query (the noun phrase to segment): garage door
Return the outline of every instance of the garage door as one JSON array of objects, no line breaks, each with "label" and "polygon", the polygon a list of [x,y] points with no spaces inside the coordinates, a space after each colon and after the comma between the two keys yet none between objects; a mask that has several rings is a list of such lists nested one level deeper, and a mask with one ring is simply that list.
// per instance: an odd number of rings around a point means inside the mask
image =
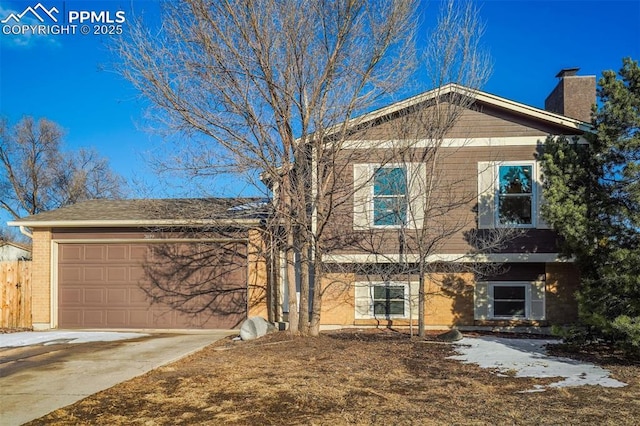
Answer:
[{"label": "garage door", "polygon": [[58,327],[63,328],[233,328],[239,325],[246,316],[247,275],[246,242],[217,242],[211,243],[127,244],[121,243],[78,244],[72,243],[58,244]]}]

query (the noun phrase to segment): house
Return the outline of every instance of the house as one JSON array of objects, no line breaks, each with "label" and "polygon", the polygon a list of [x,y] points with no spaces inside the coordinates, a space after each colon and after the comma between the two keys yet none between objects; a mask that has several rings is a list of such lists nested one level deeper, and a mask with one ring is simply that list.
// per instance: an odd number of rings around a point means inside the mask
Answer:
[{"label": "house", "polygon": [[[349,123],[351,130],[336,159],[336,181],[344,183],[331,199],[333,213],[323,235],[324,251],[319,254],[324,270],[314,291],[322,292],[321,326],[328,327],[416,324],[420,285],[425,293],[424,316],[428,328],[459,327],[542,326],[571,323],[578,317],[574,293],[579,285],[579,273],[571,262],[558,255],[557,236],[540,216],[542,175],[537,158],[547,135],[573,135],[579,140],[592,129],[587,122],[595,99],[595,76],[578,76],[574,68],[558,73],[559,82],[542,110],[487,93],[451,84],[358,117]],[[285,260],[265,235],[265,203],[257,199],[186,199],[178,200],[94,200],[13,221],[10,225],[30,228],[33,236],[33,328],[231,328],[248,316],[261,315],[275,321],[288,320],[288,267],[300,275],[299,266]]]},{"label": "house", "polygon": [[[335,205],[334,220],[326,226],[325,238],[344,241],[322,252],[323,276],[319,291],[323,291],[321,321],[322,326],[408,325],[416,322],[420,308],[417,303],[420,286],[425,286],[424,320],[427,327],[537,327],[574,322],[577,318],[577,306],[574,295],[579,285],[579,273],[571,262],[558,255],[557,236],[540,215],[543,175],[538,161],[545,138],[550,135],[567,135],[585,144],[584,134],[593,130],[588,122],[595,99],[595,76],[578,76],[573,68],[558,73],[559,83],[546,101],[546,111],[486,93],[451,84],[365,115],[354,121],[352,132],[335,162],[345,164],[337,173],[336,181],[350,182],[345,192],[350,199]],[[445,124],[431,127],[433,121]]]},{"label": "house", "polygon": [[10,222],[13,226],[27,227],[31,230],[33,242],[32,287],[33,329],[66,328],[154,328],[158,329],[193,328],[234,328],[249,315],[264,315],[259,309],[266,285],[266,281],[260,232],[264,203],[258,199],[171,199],[167,200],[92,200]]},{"label": "house", "polygon": [[31,249],[27,246],[19,243],[8,241],[0,241],[0,261],[27,260],[31,258]]}]

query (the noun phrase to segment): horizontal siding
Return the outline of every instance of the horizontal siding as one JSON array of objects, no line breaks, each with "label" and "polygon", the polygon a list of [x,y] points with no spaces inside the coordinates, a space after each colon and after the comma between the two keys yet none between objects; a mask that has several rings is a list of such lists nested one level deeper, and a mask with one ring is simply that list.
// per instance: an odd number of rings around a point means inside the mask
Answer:
[{"label": "horizontal siding", "polygon": [[[504,146],[502,147],[478,147],[442,148],[436,163],[436,167],[432,169],[431,164],[427,164],[428,174],[434,178],[433,185],[435,189],[431,198],[432,208],[427,214],[427,224],[425,228],[434,230],[429,239],[438,234],[446,236],[429,252],[447,254],[466,253],[473,249],[469,242],[471,237],[478,234],[476,221],[477,193],[477,163],[481,161],[530,161],[536,158],[536,146]],[[345,183],[336,190],[336,204],[326,230],[325,239],[332,253],[399,253],[399,236],[397,230],[378,230],[353,231],[352,163],[369,162],[392,163],[397,160],[389,150],[377,149],[375,150],[345,150],[336,163],[340,174],[338,179]],[[501,252],[523,252],[552,253],[557,251],[555,233],[549,230],[529,229],[505,246]],[[410,155],[406,155],[410,161],[423,157],[423,150],[416,150]],[[405,242],[411,247],[411,239],[418,237],[413,231],[407,231]]]},{"label": "horizontal siding", "polygon": [[[446,132],[445,137],[452,138],[507,137],[526,136],[545,136],[549,134],[566,134],[566,129],[559,126],[533,119],[525,115],[512,112],[485,103],[477,102],[469,108],[459,109],[445,103],[440,105],[441,111],[445,111],[444,115],[457,115],[457,119]],[[431,107],[421,112],[424,116],[419,117],[415,114],[408,116],[395,116],[381,123],[376,123],[371,127],[353,135],[353,139],[394,139],[403,137],[430,137],[428,124],[438,119],[436,107]],[[443,116],[442,112],[439,116]]]}]

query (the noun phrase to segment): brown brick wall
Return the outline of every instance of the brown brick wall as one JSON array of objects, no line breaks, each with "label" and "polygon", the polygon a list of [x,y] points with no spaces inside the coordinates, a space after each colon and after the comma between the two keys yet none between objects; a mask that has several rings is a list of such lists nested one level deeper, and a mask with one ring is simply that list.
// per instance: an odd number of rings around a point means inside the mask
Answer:
[{"label": "brown brick wall", "polygon": [[578,314],[577,304],[574,293],[578,290],[580,281],[579,272],[573,264],[569,263],[548,263],[546,266],[546,303],[547,321],[551,324],[568,324],[573,323],[577,320]]},{"label": "brown brick wall", "polygon": [[425,318],[425,325],[430,326],[473,325],[474,317],[474,296],[473,292],[474,278],[472,273],[468,273],[446,274],[441,273],[437,274],[431,274],[426,283]]},{"label": "brown brick wall", "polygon": [[[431,274],[425,283],[425,325],[432,327],[447,327],[453,325],[473,325],[473,274],[464,274]],[[322,283],[323,291],[321,321],[322,325],[389,326],[408,326],[411,322],[407,319],[380,320],[374,319],[355,319],[355,296],[353,283],[357,281],[367,281],[361,278],[356,279],[356,275],[349,273],[339,274],[327,274]],[[417,277],[412,277],[412,281],[417,281]],[[417,318],[412,322],[417,325]],[[371,279],[377,281],[377,276]]]},{"label": "brown brick wall", "polygon": [[591,122],[591,107],[595,104],[596,98],[596,80],[595,76],[568,76],[561,79],[559,83],[545,101],[545,109],[549,111],[557,113],[587,122]]}]

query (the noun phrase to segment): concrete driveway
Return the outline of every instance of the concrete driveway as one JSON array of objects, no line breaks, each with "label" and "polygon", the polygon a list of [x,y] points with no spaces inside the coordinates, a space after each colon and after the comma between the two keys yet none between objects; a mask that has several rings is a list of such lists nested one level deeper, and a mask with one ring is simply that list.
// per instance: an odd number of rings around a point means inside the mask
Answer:
[{"label": "concrete driveway", "polygon": [[0,424],[4,426],[19,425],[43,416],[50,412],[73,403],[90,395],[145,373],[153,369],[184,357],[220,339],[239,332],[226,330],[163,332],[152,332],[145,330],[148,335],[128,340],[81,343],[38,344],[18,347],[2,347],[2,335],[0,335]]}]

